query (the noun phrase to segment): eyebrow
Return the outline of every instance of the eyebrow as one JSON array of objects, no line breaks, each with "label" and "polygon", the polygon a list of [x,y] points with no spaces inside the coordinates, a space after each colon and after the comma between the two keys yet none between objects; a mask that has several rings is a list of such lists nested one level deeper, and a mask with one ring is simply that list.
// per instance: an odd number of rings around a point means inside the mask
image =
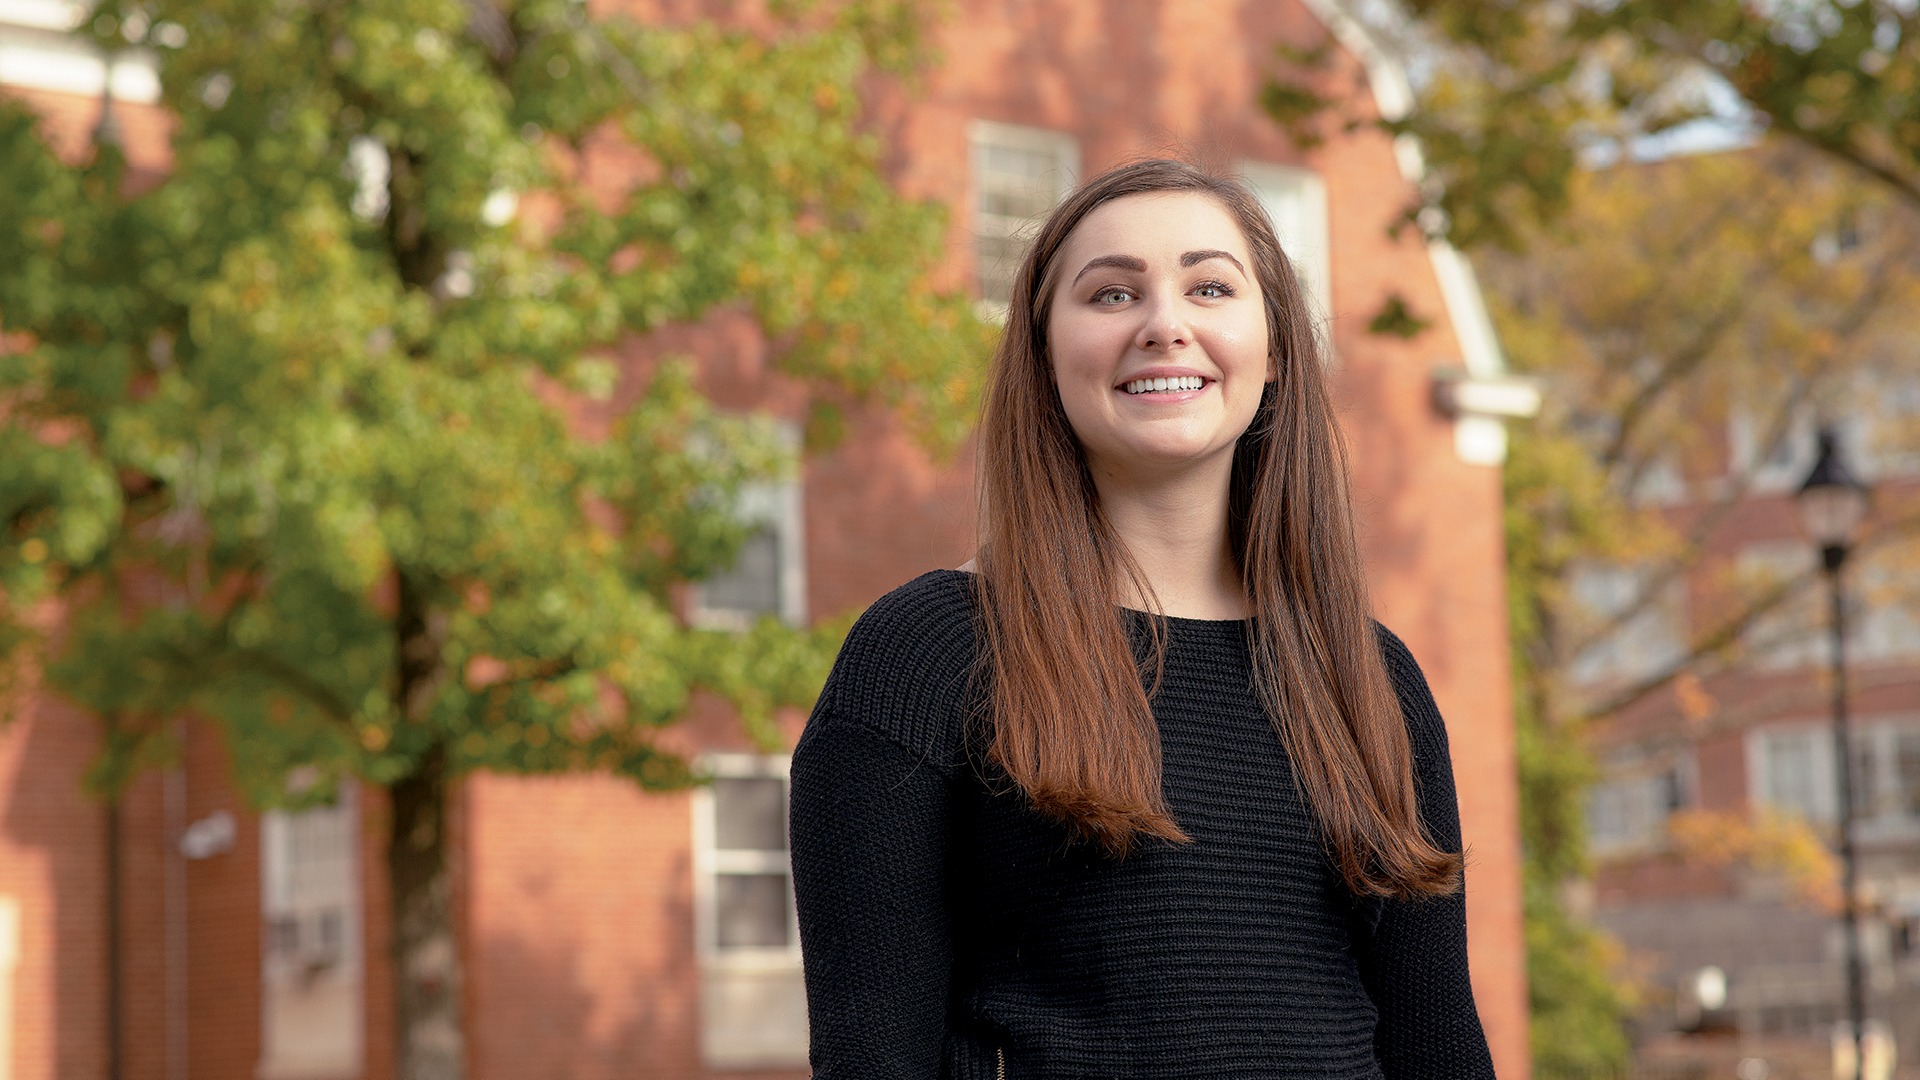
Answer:
[{"label": "eyebrow", "polygon": [[[1139,257],[1118,254],[1099,256],[1086,263],[1074,279],[1075,283],[1088,272],[1096,268],[1111,267],[1143,274],[1148,269],[1145,261]],[[1188,268],[1212,259],[1224,259],[1230,262],[1245,275],[1245,268],[1237,258],[1226,251],[1215,249],[1204,249],[1185,252],[1179,259],[1181,268]]]},{"label": "eyebrow", "polygon": [[1245,268],[1235,256],[1223,250],[1197,250],[1184,253],[1180,259],[1181,268],[1188,268],[1208,260],[1217,258],[1224,259],[1230,262],[1245,275]]},{"label": "eyebrow", "polygon": [[1094,269],[1104,267],[1112,267],[1143,274],[1147,268],[1145,261],[1138,257],[1123,255],[1103,255],[1090,260],[1074,278],[1075,283],[1088,272]]}]

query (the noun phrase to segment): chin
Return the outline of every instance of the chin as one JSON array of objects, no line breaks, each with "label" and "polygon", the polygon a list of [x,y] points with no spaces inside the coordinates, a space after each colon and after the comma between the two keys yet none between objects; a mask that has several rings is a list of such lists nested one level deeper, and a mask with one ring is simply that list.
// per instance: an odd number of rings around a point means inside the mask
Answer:
[{"label": "chin", "polygon": [[1178,471],[1185,468],[1202,466],[1224,459],[1230,460],[1234,445],[1217,446],[1201,441],[1168,440],[1125,446],[1109,457],[1115,471],[1124,474],[1146,473],[1161,474]]}]

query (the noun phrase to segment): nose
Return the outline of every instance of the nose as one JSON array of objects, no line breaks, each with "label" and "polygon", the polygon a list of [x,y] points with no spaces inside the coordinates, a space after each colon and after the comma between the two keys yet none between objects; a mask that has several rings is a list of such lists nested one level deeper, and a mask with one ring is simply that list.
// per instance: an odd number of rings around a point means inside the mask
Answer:
[{"label": "nose", "polygon": [[1135,346],[1144,350],[1181,348],[1191,343],[1191,332],[1177,298],[1162,296],[1140,305],[1141,322],[1136,333]]}]

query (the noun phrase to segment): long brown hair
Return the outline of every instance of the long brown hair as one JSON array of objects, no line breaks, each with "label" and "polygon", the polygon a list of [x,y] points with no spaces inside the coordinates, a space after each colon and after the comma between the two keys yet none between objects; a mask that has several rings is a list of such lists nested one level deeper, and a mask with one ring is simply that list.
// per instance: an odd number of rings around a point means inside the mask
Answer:
[{"label": "long brown hair", "polygon": [[1018,271],[1003,337],[993,360],[982,418],[980,453],[981,544],[976,581],[984,622],[983,673],[990,681],[990,757],[1040,810],[1118,858],[1144,836],[1186,842],[1161,788],[1161,748],[1145,682],[1156,683],[1165,648],[1164,621],[1155,617],[1151,672],[1143,672],[1116,611],[1117,586],[1126,579],[1148,598],[1153,591],[1102,510],[1087,462],[1057,395],[1046,333],[1060,250],[1079,223],[1098,206],[1128,195],[1187,191],[1212,197],[1233,215],[1248,244],[1264,299],[1270,354],[1278,371],[1234,453],[1228,513],[1231,545],[1254,617],[1249,633],[1256,690],[1289,752],[1297,780],[1340,873],[1355,892],[1369,895],[1432,896],[1457,890],[1461,858],[1438,849],[1420,825],[1408,733],[1376,637],[1350,513],[1344,442],[1334,420],[1305,295],[1262,207],[1241,184],[1174,160],[1145,160],[1115,168],[1075,190],[1046,220]]}]

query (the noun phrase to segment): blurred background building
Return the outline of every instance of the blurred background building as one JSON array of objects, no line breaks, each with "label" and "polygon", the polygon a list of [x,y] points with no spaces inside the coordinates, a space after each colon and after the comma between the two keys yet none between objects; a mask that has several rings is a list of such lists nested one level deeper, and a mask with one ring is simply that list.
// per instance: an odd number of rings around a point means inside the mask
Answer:
[{"label": "blurred background building", "polygon": [[[1507,271],[1496,274],[1522,322],[1544,310],[1538,300],[1613,257],[1672,267],[1647,273],[1656,290],[1698,273],[1675,255],[1681,243],[1743,282],[1743,299],[1716,307],[1700,293],[1675,300],[1690,312],[1683,325],[1643,302],[1625,323],[1578,301],[1563,309],[1574,340],[1593,343],[1612,333],[1640,388],[1663,386],[1653,374],[1684,354],[1673,343],[1691,339],[1711,376],[1677,375],[1669,402],[1646,390],[1649,434],[1616,454],[1613,476],[1657,540],[1615,544],[1621,559],[1585,562],[1566,576],[1565,692],[1592,716],[1584,733],[1595,777],[1583,803],[1592,877],[1567,885],[1574,904],[1625,948],[1619,977],[1639,988],[1633,1027],[1641,1076],[1831,1077],[1835,1034],[1848,1019],[1840,887],[1831,622],[1819,544],[1804,527],[1794,496],[1815,465],[1818,429],[1830,428],[1853,471],[1873,485],[1874,511],[1845,565],[1854,811],[1859,860],[1868,1018],[1901,1049],[1905,1076],[1920,1041],[1920,590],[1912,511],[1920,482],[1920,380],[1911,361],[1910,301],[1875,308],[1874,292],[1898,296],[1913,276],[1910,209],[1832,197],[1847,186],[1781,146],[1756,146],[1727,153],[1611,168],[1589,191],[1622,244],[1616,257],[1588,238],[1584,254],[1548,254],[1534,270],[1542,291],[1532,296]],[[1783,250],[1751,264],[1725,238],[1753,230],[1725,198],[1729,177],[1747,177],[1751,212],[1779,222],[1781,198],[1807,209],[1807,220],[1780,224]],[[1767,340],[1754,329],[1784,309],[1799,328],[1821,325],[1834,307],[1811,287],[1839,281],[1849,314],[1828,337],[1827,354]],[[1580,383],[1592,397],[1589,437],[1604,445],[1628,411],[1606,412],[1604,378]],[[1675,236],[1678,218],[1700,227],[1664,252],[1646,236]]]},{"label": "blurred background building", "polygon": [[[951,206],[948,268],[990,310],[1002,304],[1026,232],[1076,180],[1138,155],[1192,155],[1242,173],[1265,202],[1326,315],[1339,403],[1353,452],[1356,504],[1380,616],[1413,647],[1449,721],[1469,854],[1469,921],[1475,991],[1503,1078],[1525,1080],[1529,1058],[1502,521],[1502,360],[1470,269],[1453,248],[1392,227],[1413,199],[1419,151],[1369,126],[1298,142],[1257,106],[1281,45],[1306,51],[1334,39],[1326,86],[1360,112],[1391,118],[1409,106],[1405,79],[1355,26],[1314,1],[1082,5],[1059,0],[967,0],[932,32],[939,62],[915,88],[876,87],[869,110],[900,190]],[[127,1080],[372,1080],[393,1075],[382,791],[350,786],[336,805],[294,813],[253,813],[230,781],[227,751],[212,728],[181,717],[182,760],[138,779],[115,807],[82,794],[81,779],[100,746],[95,720],[46,696],[0,734],[0,1078],[43,1080]],[[756,752],[726,709],[708,701],[671,733],[672,745],[710,764],[716,782],[686,793],[654,796],[612,776],[468,777],[455,799],[455,870],[469,1072],[474,1078],[805,1076],[805,1012],[785,850],[785,757]],[[685,619],[736,627],[768,613],[799,624],[856,610],[917,573],[966,560],[973,526],[969,460],[936,461],[883,410],[854,410],[838,447],[809,457],[799,480],[753,491],[744,506],[763,525],[734,567],[685,591]],[[0,0],[0,87],[45,112],[49,138],[76,155],[93,139],[107,94],[135,172],[159,181],[169,159],[152,66],[131,49],[112,62],[69,34],[79,8],[57,0]],[[1638,760],[1594,800],[1609,843],[1630,851],[1672,804],[1739,800],[1757,761],[1775,798],[1821,807],[1819,741],[1794,742],[1813,703]],[[723,314],[630,344],[621,361],[639,368],[667,352],[699,356],[702,390],[729,409],[767,411],[800,430],[809,388],[769,368],[770,345],[747,316]],[[1621,866],[1600,885],[1604,916],[1623,931],[1682,926],[1664,907],[1724,883]],[[1906,757],[1920,761],[1920,716],[1903,717],[1892,684],[1862,710],[1878,731],[1889,842],[1910,824]],[[1804,1028],[1817,1019],[1784,995],[1753,1005],[1747,974],[1699,932],[1674,967],[1723,963],[1754,1021]],[[609,2],[646,20],[693,20],[727,12],[726,4]],[[1380,311],[1418,312],[1422,322],[1402,334],[1371,331]],[[1767,687],[1807,682],[1787,652]],[[1805,919],[1805,949],[1819,949],[1825,924]],[[805,717],[781,717],[789,741]]]}]

